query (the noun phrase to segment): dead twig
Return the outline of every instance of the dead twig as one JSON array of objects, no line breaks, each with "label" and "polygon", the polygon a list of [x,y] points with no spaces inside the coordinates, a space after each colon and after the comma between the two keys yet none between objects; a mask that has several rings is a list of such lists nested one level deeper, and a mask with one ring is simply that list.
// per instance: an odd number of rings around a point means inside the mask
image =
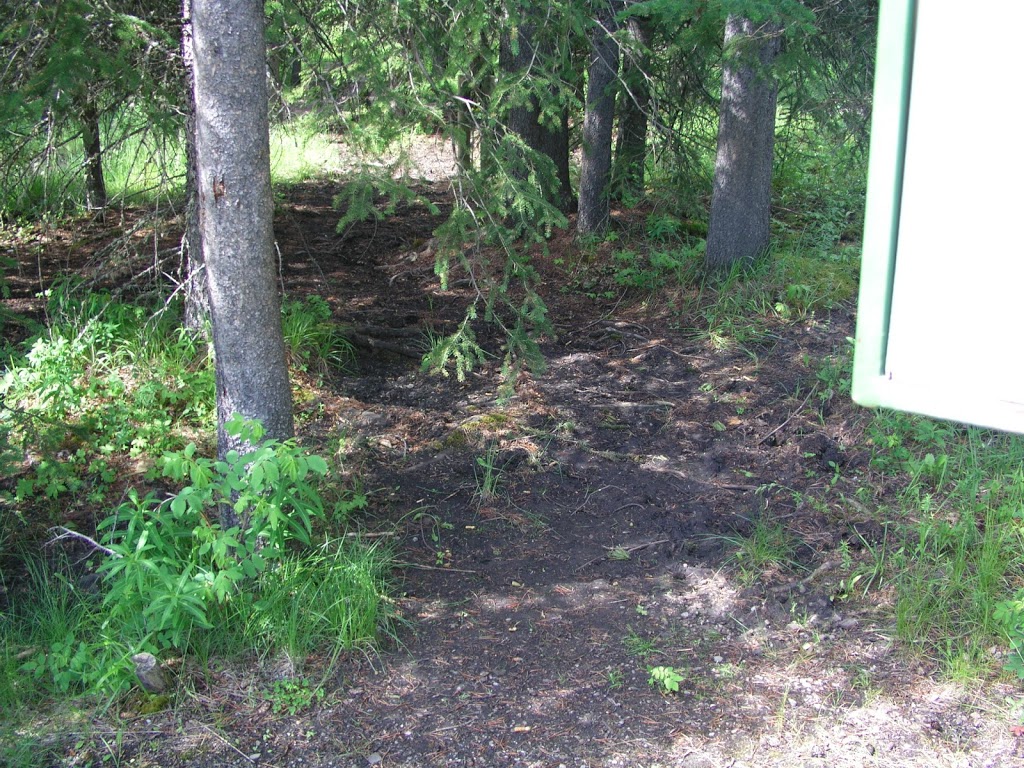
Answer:
[{"label": "dead twig", "polygon": [[[663,539],[629,546],[616,546],[612,547],[604,546],[603,548],[609,552],[609,554],[598,557],[586,562],[573,571],[577,573],[594,564],[603,560],[609,559],[611,552],[621,551],[629,554],[649,547],[667,543],[671,543],[669,539]],[[621,509],[633,505],[626,505]]]},{"label": "dead twig", "polygon": [[475,574],[479,571],[465,569],[461,569],[450,567],[439,567],[424,565],[413,563],[401,562],[403,563],[396,563],[394,567],[404,567],[413,568],[421,570],[451,572],[471,574]]},{"label": "dead twig", "polygon": [[121,554],[100,544],[93,539],[86,535],[69,529],[63,526],[54,526],[49,531],[61,531],[61,534],[51,539],[45,544],[50,545],[65,539],[69,538],[85,542],[90,545],[93,549],[104,553],[114,558],[122,558]]},{"label": "dead twig", "polygon": [[796,410],[795,410],[778,426],[758,441],[758,445],[762,444],[782,429],[800,412],[817,389],[817,384],[815,384]]}]

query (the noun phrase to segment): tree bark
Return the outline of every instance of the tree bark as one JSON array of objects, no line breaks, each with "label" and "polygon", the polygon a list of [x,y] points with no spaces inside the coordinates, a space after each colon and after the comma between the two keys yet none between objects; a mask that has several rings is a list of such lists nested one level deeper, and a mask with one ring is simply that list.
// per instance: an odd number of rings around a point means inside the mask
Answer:
[{"label": "tree bark", "polygon": [[583,142],[577,226],[578,233],[582,235],[599,234],[606,229],[610,215],[609,200],[609,183],[612,155],[612,143],[615,96],[612,86],[618,75],[618,42],[611,36],[615,29],[615,10],[610,0],[598,0],[598,6],[591,38],[591,51],[588,72],[587,98],[583,129]]},{"label": "tree bark", "polygon": [[539,149],[555,163],[557,184],[555,192],[556,197],[555,204],[562,213],[568,213],[577,209],[577,202],[572,190],[570,177],[569,154],[569,116],[567,108],[563,108],[558,126],[552,127],[543,124],[539,128]]},{"label": "tree bark", "polygon": [[184,290],[183,327],[197,335],[205,333],[210,311],[202,244],[202,234],[199,217],[196,144],[196,110],[194,88],[194,55],[192,31],[192,0],[182,0],[182,20],[181,51],[187,83],[185,134],[186,166],[186,190],[185,223],[182,244],[182,260],[180,276]]},{"label": "tree bark", "polygon": [[770,68],[781,49],[781,34],[777,25],[767,23],[757,27],[748,19],[731,15],[726,22],[722,93],[714,182],[710,212],[705,266],[711,271],[724,271],[739,263],[751,263],[762,256],[769,247],[770,205],[776,111],[777,85]]},{"label": "tree bark", "polygon": [[263,422],[266,438],[287,439],[294,434],[291,393],[281,328],[280,300],[277,292],[272,224],[273,206],[270,181],[268,103],[263,0],[192,0],[199,206],[216,363],[218,454],[223,459],[229,450],[248,447],[225,432],[224,424],[234,413]]},{"label": "tree bark", "polygon": [[101,218],[107,203],[107,192],[103,172],[99,114],[94,100],[88,94],[82,101],[81,109],[82,137],[84,151],[86,208],[91,212],[98,212]]},{"label": "tree bark", "polygon": [[[529,148],[550,158],[555,165],[556,181],[554,189],[550,190],[553,203],[564,213],[575,208],[575,199],[572,193],[569,166],[568,111],[564,109],[558,126],[542,125],[540,121],[540,104],[538,96],[532,96],[527,103],[509,108],[504,122],[508,129],[519,136]],[[552,59],[554,53],[551,43],[536,39],[540,36],[532,22],[523,22],[518,29],[518,35],[515,46],[507,30],[501,34],[499,49],[499,66],[506,74],[519,75],[529,79],[531,68],[538,66],[542,58]]]},{"label": "tree bark", "polygon": [[622,89],[619,104],[619,127],[616,146],[612,196],[618,200],[640,199],[645,193],[645,171],[650,91],[648,80],[650,65],[647,53],[650,42],[649,22],[644,18],[633,16],[628,19],[627,28],[632,45],[630,50],[623,55]]}]

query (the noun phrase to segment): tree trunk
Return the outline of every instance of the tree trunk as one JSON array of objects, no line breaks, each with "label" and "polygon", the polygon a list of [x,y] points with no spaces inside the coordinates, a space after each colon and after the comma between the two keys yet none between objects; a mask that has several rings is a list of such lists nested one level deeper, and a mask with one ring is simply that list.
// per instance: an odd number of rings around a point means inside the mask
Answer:
[{"label": "tree trunk", "polygon": [[633,16],[628,19],[627,28],[632,45],[627,54],[623,56],[623,84],[619,104],[619,128],[616,148],[612,196],[618,200],[636,200],[643,197],[645,190],[645,170],[650,92],[647,78],[650,70],[649,57],[647,53],[650,42],[649,22],[644,18]]},{"label": "tree trunk", "polygon": [[[554,164],[556,173],[555,188],[550,190],[553,203],[564,213],[576,206],[570,183],[569,168],[568,112],[564,109],[559,126],[553,128],[540,124],[540,105],[538,96],[532,96],[527,104],[518,105],[509,109],[505,118],[505,124],[508,129],[519,136],[529,148],[550,158]],[[550,59],[553,55],[552,46],[546,42],[537,43],[535,24],[524,22],[518,27],[518,35],[515,46],[507,31],[502,33],[499,48],[499,64],[504,73],[531,78],[530,68],[536,66],[541,58]]]},{"label": "tree trunk", "polygon": [[[504,73],[511,76],[528,78],[530,67],[536,55],[533,39],[533,25],[525,22],[518,27],[515,41],[507,30],[502,31],[499,47],[499,66]],[[539,111],[535,97],[526,102],[508,108],[504,118],[505,128],[518,135],[528,147],[536,149],[538,145]]]},{"label": "tree trunk", "polygon": [[466,173],[474,168],[473,155],[474,138],[476,134],[482,165],[487,153],[482,141],[484,137],[480,135],[474,111],[488,108],[493,84],[492,77],[487,71],[487,62],[483,55],[477,54],[468,69],[459,79],[458,94],[459,98],[453,108],[450,118],[454,127],[451,132],[458,168]]},{"label": "tree trunk", "polygon": [[239,439],[227,435],[223,425],[234,413],[263,422],[266,438],[287,439],[294,434],[291,394],[281,328],[280,300],[277,292],[272,224],[273,206],[270,182],[268,105],[263,0],[192,0],[199,205],[215,354],[218,426],[218,454],[222,459],[229,450],[248,448]]},{"label": "tree trunk", "polygon": [[81,109],[82,135],[85,163],[85,185],[86,207],[89,212],[96,212],[102,219],[102,214],[107,204],[107,194],[103,172],[99,115],[94,101],[89,95],[83,99]]},{"label": "tree trunk", "polygon": [[607,227],[610,213],[609,202],[609,182],[612,154],[612,133],[614,114],[615,94],[612,86],[618,75],[618,44],[611,34],[615,31],[614,8],[609,0],[598,0],[598,8],[591,37],[591,52],[588,73],[587,98],[583,129],[583,149],[581,166],[579,212],[577,222],[578,233],[582,235],[599,234]]},{"label": "tree trunk", "polygon": [[180,278],[184,288],[184,300],[183,327],[197,335],[205,333],[210,311],[205,266],[203,261],[202,234],[200,224],[197,173],[196,140],[196,113],[194,87],[194,54],[192,32],[191,10],[192,0],[182,0],[182,29],[181,50],[187,81],[185,133],[186,165],[186,192],[185,223],[182,244],[182,261]]},{"label": "tree trunk", "polygon": [[539,149],[555,163],[557,184],[555,204],[562,213],[569,213],[577,209],[577,202],[573,193],[570,179],[568,109],[563,108],[558,126],[554,127],[543,125],[539,127]]},{"label": "tree trunk", "polygon": [[776,25],[766,23],[757,28],[749,19],[730,15],[726,24],[722,92],[717,152],[707,240],[706,267],[713,271],[724,271],[739,263],[751,263],[763,255],[769,247],[770,203],[776,111],[777,85],[770,69],[781,48],[781,32]]}]

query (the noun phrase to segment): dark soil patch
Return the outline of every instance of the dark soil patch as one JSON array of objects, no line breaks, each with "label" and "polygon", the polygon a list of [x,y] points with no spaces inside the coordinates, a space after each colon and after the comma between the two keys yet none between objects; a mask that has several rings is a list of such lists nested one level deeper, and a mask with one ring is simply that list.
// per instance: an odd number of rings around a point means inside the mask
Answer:
[{"label": "dark soil patch", "polygon": [[[459,290],[442,291],[434,274],[430,237],[439,220],[415,206],[386,221],[336,232],[335,186],[318,182],[289,189],[279,207],[277,233],[288,295],[318,294],[360,338],[358,370],[307,393],[297,403],[301,431],[312,447],[332,453],[345,441],[344,468],[371,492],[366,530],[395,535],[400,646],[341,660],[317,704],[294,715],[274,713],[269,701],[274,666],[183,674],[176,706],[156,715],[138,715],[123,706],[118,760],[138,766],[890,766],[1019,765],[1021,746],[999,714],[977,708],[974,693],[933,681],[931,668],[897,651],[884,591],[848,596],[842,582],[884,534],[873,509],[884,501],[884,486],[870,473],[861,435],[863,414],[839,397],[825,398],[817,389],[818,366],[854,333],[850,307],[769,328],[754,349],[715,349],[683,315],[638,296],[605,302],[584,297],[556,259],[572,264],[569,235],[555,235],[550,259],[539,261],[547,304],[560,334],[543,345],[548,371],[519,376],[511,400],[500,402],[498,365],[481,366],[464,383],[420,373],[417,360],[429,334],[443,333],[460,320],[468,297]],[[737,540],[764,525],[781,525],[792,543],[787,562],[749,570],[737,555]],[[56,271],[87,265],[93,251],[43,245],[40,274],[27,259],[13,288],[23,302]],[[57,738],[61,765],[100,764],[104,740],[91,737],[76,746]],[[677,694],[649,684],[652,667],[672,667],[681,678]],[[311,680],[321,671],[317,660],[304,660]],[[444,207],[443,186],[427,192]]]}]

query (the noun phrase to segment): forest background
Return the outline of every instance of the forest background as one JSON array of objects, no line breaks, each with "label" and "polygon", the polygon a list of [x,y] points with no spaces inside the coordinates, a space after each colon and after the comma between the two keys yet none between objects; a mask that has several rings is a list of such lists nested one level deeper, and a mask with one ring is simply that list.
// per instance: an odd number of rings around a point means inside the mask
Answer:
[{"label": "forest background", "polygon": [[[907,659],[926,660],[936,680],[993,684],[1003,733],[1019,739],[1014,676],[1024,670],[1024,603],[1021,564],[1024,451],[1015,437],[886,412],[868,413],[849,408],[849,326],[859,261],[878,6],[866,0],[671,2],[299,2],[63,1],[4,3],[0,34],[0,133],[4,373],[0,411],[0,687],[7,761],[28,766],[103,754],[104,728],[129,732],[124,714],[187,710],[188,690],[222,661],[264,660],[278,670],[258,683],[275,712],[316,711],[357,652],[384,654],[409,633],[392,575],[426,544],[424,568],[459,573],[448,532],[509,504],[519,441],[538,442],[535,425],[509,428],[533,381],[570,374],[552,365],[558,340],[597,326],[620,340],[641,329],[747,365],[770,382],[776,342],[797,333],[818,334],[820,354],[803,353],[804,380],[777,379],[787,415],[747,436],[757,446],[781,444],[799,421],[837,422],[826,446],[793,432],[792,450],[820,463],[804,489],[737,464],[762,515],[712,528],[703,562],[769,592],[835,570],[827,601],[871,605]],[[460,393],[491,380],[494,411],[403,457],[407,470],[456,451],[470,455],[472,520],[385,500],[367,447],[317,416],[376,365],[398,380],[412,357],[422,367],[412,386]],[[392,244],[376,239],[371,256],[429,265],[430,288],[413,322],[359,323],[340,295],[289,285],[283,234],[269,220],[310,201],[309,182],[330,205],[315,207],[344,247],[421,215],[427,224]],[[204,25],[248,11],[259,24],[235,43],[256,55],[258,88],[234,88],[241,113],[263,121],[235,124],[241,136],[266,137],[265,149],[235,150],[266,165],[264,201],[239,198],[243,210],[266,210],[263,240],[250,245],[253,226],[215,232],[209,206],[226,195],[260,193],[257,169],[233,183],[211,171],[202,129],[232,93],[203,101]],[[830,548],[816,548],[795,522],[766,514],[776,494],[855,532]],[[652,648],[639,656],[643,682],[665,697],[695,674]],[[689,407],[727,403],[733,413],[695,416],[712,433],[729,433],[749,404],[706,380]],[[71,739],[53,738],[68,707],[95,723]],[[445,172],[421,173],[423,146],[443,148]],[[640,546],[619,543],[601,559],[639,561]],[[544,433],[551,444],[583,440],[560,421]],[[522,538],[521,520],[508,510],[498,518]],[[635,414],[604,428],[640,429]],[[259,380],[236,388],[233,369]]]}]

